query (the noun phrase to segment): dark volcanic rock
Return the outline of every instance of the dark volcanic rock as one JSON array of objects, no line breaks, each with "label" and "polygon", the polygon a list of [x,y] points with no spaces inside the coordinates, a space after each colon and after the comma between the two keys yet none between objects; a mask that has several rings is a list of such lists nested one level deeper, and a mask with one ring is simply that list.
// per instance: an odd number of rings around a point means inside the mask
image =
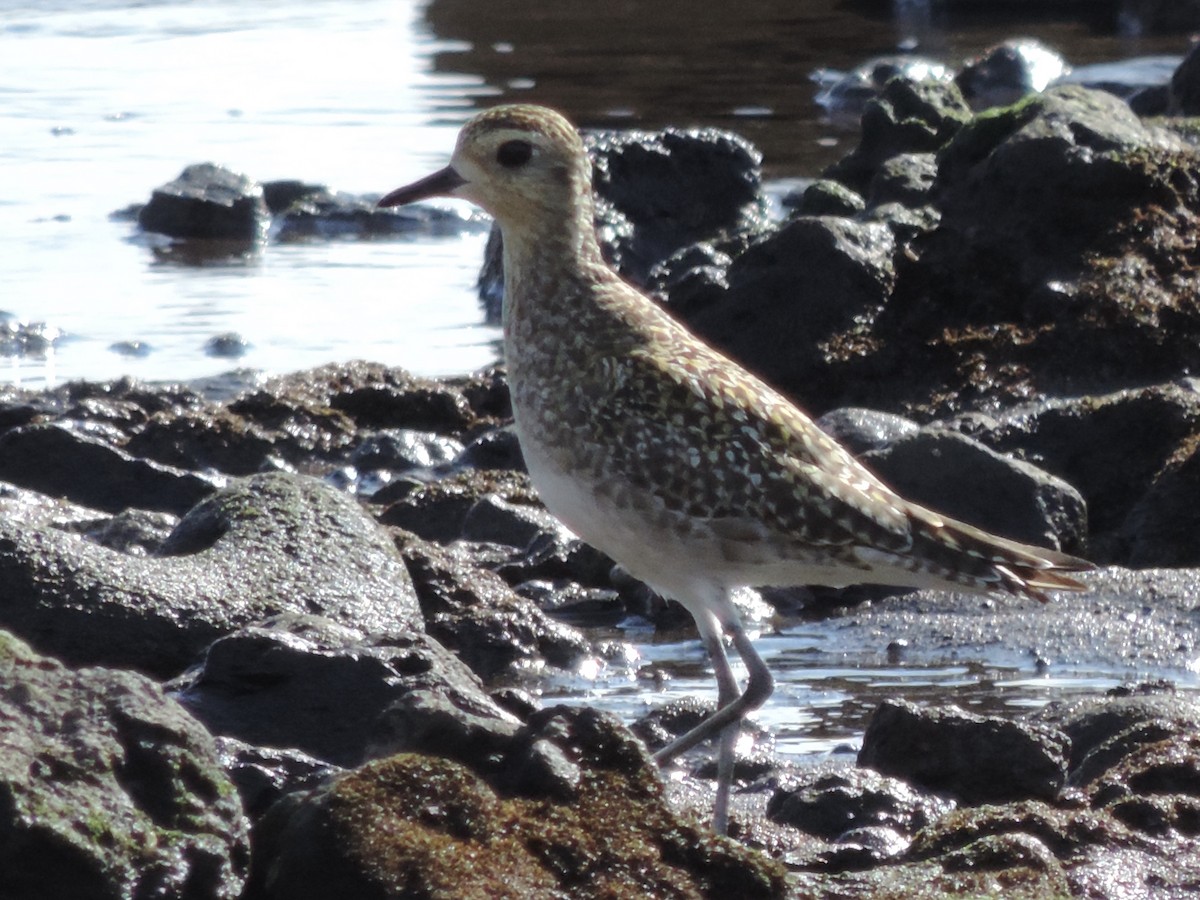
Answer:
[{"label": "dark volcanic rock", "polygon": [[594,167],[593,182],[598,196],[612,211],[602,210],[601,217],[615,213],[622,222],[601,227],[618,236],[611,250],[618,269],[636,283],[644,283],[651,268],[684,246],[719,235],[761,227],[765,216],[765,204],[761,192],[760,153],[739,135],[712,129],[677,130],[668,128],[658,132],[607,132],[590,136],[589,145]]},{"label": "dark volcanic rock", "polygon": [[796,202],[791,203],[790,208],[796,216],[835,216],[852,217],[863,211],[866,205],[863,197],[842,183],[834,180],[821,178],[806,187]]},{"label": "dark volcanic rock", "polygon": [[631,734],[611,717],[588,709],[546,710],[524,735],[527,763],[504,768],[520,782],[517,794],[450,760],[404,754],[373,762],[315,791],[291,795],[275,807],[256,831],[256,853],[248,898],[402,897],[451,895],[469,900],[499,897],[782,897],[785,893],[782,866],[678,818],[667,808],[654,766]]},{"label": "dark volcanic rock", "polygon": [[1070,68],[1061,54],[1038,41],[1026,38],[1005,41],[984,51],[980,56],[967,62],[955,78],[955,82],[968,102],[976,109],[1008,105],[1015,102],[1027,94],[1044,90],[1052,82],[1069,72]]},{"label": "dark volcanic rock", "polygon": [[[427,540],[446,543],[465,537],[464,529],[469,515],[477,504],[488,500],[527,505],[532,515],[538,511],[536,496],[526,475],[503,470],[466,470],[405,492],[403,497],[386,508],[379,516],[381,523],[410,531]],[[525,536],[523,542],[514,538],[504,542],[527,544],[531,538],[527,519],[519,528]]]},{"label": "dark volcanic rock", "polygon": [[1070,769],[1072,783],[1086,784],[1114,765],[1128,753],[1150,741],[1160,740],[1172,734],[1200,732],[1200,697],[1174,690],[1170,685],[1150,685],[1110,690],[1106,696],[1054,702],[1038,712],[1033,719],[1062,731],[1071,739]]},{"label": "dark volcanic rock", "polygon": [[118,512],[131,507],[182,514],[222,485],[224,479],[215,479],[136,457],[84,431],[55,423],[23,425],[0,434],[0,479],[48,495],[111,512]]},{"label": "dark volcanic rock", "polygon": [[251,822],[255,822],[281,797],[295,790],[315,787],[320,781],[336,772],[337,768],[294,749],[253,746],[229,737],[216,737],[215,740],[223,769],[235,785],[241,797],[243,808]]},{"label": "dark volcanic rock", "polygon": [[1130,508],[1115,537],[1115,542],[1124,561],[1136,568],[1171,566],[1200,567],[1200,543],[1195,538],[1200,532],[1200,505],[1194,501],[1200,494],[1200,435],[1191,434],[1178,444],[1175,452],[1162,468],[1154,473],[1153,480],[1146,491]]},{"label": "dark volcanic rock", "polygon": [[8,900],[43,900],[47,898],[189,897],[233,900],[238,897],[249,866],[248,830],[234,787],[221,769],[211,736],[155,683],[134,673],[91,668],[74,671],[36,653],[11,635],[0,633],[0,794],[0,894]]},{"label": "dark volcanic rock", "polygon": [[405,703],[406,715],[389,714],[386,745],[391,749],[478,755],[483,740],[466,741],[453,716],[430,709],[429,697],[445,697],[448,709],[471,715],[474,727],[484,734],[483,722],[507,738],[516,730],[516,721],[489,700],[476,677],[450,653],[422,633],[394,631],[386,636],[369,636],[352,626],[313,616],[282,616],[217,639],[206,653],[202,665],[174,683],[181,702],[216,734],[231,736],[251,744],[296,748],[317,759],[344,767],[361,764],[372,742],[378,756],[381,736],[371,734],[382,712],[395,702]]},{"label": "dark volcanic rock", "polygon": [[854,829],[883,826],[893,829],[897,834],[910,836],[953,807],[948,801],[920,793],[902,781],[862,768],[844,768],[833,773],[819,770],[789,779],[774,791],[765,813],[773,820],[833,841]]},{"label": "dark volcanic rock", "polygon": [[[654,278],[670,306],[692,327],[816,415],[841,405],[907,412],[924,421],[969,409],[986,409],[1048,395],[1076,397],[1176,379],[1200,367],[1200,312],[1191,275],[1200,233],[1200,181],[1197,151],[1165,130],[1144,124],[1114,95],[1073,86],[1056,87],[1010,107],[970,118],[954,87],[895,81],[868,107],[861,146],[827,174],[872,199],[865,212],[727,237],[708,254],[682,253]],[[829,232],[826,248],[815,236],[818,226]],[[867,241],[876,228],[888,238]]]},{"label": "dark volcanic rock", "polygon": [[999,535],[1026,543],[1078,553],[1085,547],[1088,533],[1087,509],[1079,492],[1070,485],[1028,463],[1002,456],[973,439],[952,431],[928,428],[898,439],[884,449],[864,453],[860,459],[905,498]]},{"label": "dark volcanic rock", "polygon": [[[296,190],[285,207],[279,210],[273,233],[276,240],[283,242],[319,239],[393,237],[403,235],[452,235],[487,229],[487,218],[476,213],[465,213],[424,204],[393,208],[381,208],[376,205],[377,197],[365,198],[332,191],[326,188],[309,186],[309,190]],[[284,200],[283,191],[274,185],[265,185],[264,189],[275,188],[276,200]]]},{"label": "dark volcanic rock", "polygon": [[896,245],[891,231],[884,225],[830,217],[799,217],[754,242],[728,266],[725,276],[727,290],[712,297],[706,305],[687,310],[688,327],[723,351],[743,361],[746,367],[782,391],[801,394],[823,371],[823,355],[797,352],[797,347],[823,348],[830,353],[844,352],[840,348],[853,345],[888,299],[894,280],[892,257]]},{"label": "dark volcanic rock", "polygon": [[860,408],[842,408],[829,411],[815,420],[818,427],[831,436],[857,457],[871,451],[881,452],[901,440],[916,434],[921,428],[916,422],[895,414]]},{"label": "dark volcanic rock", "polygon": [[[1193,551],[1186,539],[1186,527],[1193,513],[1177,494],[1166,492],[1189,472],[1186,462],[1200,433],[1200,393],[1189,379],[1178,383],[1072,399],[1052,400],[1017,406],[990,418],[965,416],[961,426],[990,447],[1020,456],[1075,485],[1087,504],[1089,529],[1088,556],[1096,562],[1127,561],[1136,547],[1143,564],[1154,562],[1187,565]],[[1174,535],[1174,540],[1155,543],[1155,537]]]},{"label": "dark volcanic rock", "polygon": [[290,464],[311,466],[314,460],[344,460],[362,442],[361,430],[403,429],[435,432],[456,440],[492,421],[488,412],[477,414],[467,396],[469,390],[479,395],[481,404],[490,402],[483,386],[465,378],[460,384],[417,377],[403,370],[370,363],[355,362],[328,366],[271,378],[225,403],[171,408],[157,413],[129,437],[125,451],[170,465],[196,469],[213,468],[229,474],[246,475],[268,468],[280,459]]},{"label": "dark volcanic rock", "polygon": [[177,179],[155,189],[148,204],[139,211],[138,222],[142,229],[176,238],[253,242],[265,237],[269,216],[261,186],[247,177],[211,163],[188,165]]},{"label": "dark volcanic rock", "polygon": [[856,124],[869,102],[877,98],[893,78],[915,83],[929,81],[945,83],[951,81],[952,73],[945,65],[931,58],[904,54],[873,57],[848,72],[826,69],[815,70],[809,77],[822,87],[814,98],[815,102],[826,110],[835,120]]},{"label": "dark volcanic rock", "polygon": [[1169,89],[1169,110],[1172,115],[1193,116],[1200,114],[1200,45],[1193,45],[1172,76]]},{"label": "dark volcanic rock", "polygon": [[[898,273],[896,291],[871,333],[895,363],[862,370],[878,378],[881,366],[905,386],[908,402],[943,408],[1051,393],[1074,395],[1166,380],[1200,364],[1200,317],[1194,307],[1195,292],[1185,273],[1200,234],[1200,192],[1195,152],[1164,132],[1147,129],[1119,99],[1102,92],[1064,86],[970,123],[940,152],[936,200],[942,221],[912,248],[919,259]],[[924,346],[916,366],[911,352]]]},{"label": "dark volcanic rock", "polygon": [[1065,783],[1069,741],[1064,734],[1047,727],[970,714],[954,707],[924,711],[902,700],[882,703],[869,722],[858,759],[859,764],[902,779],[916,786],[970,803],[1004,802],[1030,797],[1054,799]]},{"label": "dark volcanic rock", "polygon": [[905,153],[930,153],[938,151],[970,117],[970,111],[958,88],[954,84],[933,80],[915,82],[896,78],[887,84],[878,97],[867,104],[861,123],[862,133],[858,147],[824,173],[826,177],[836,180],[865,196],[873,179],[886,161]]},{"label": "dark volcanic rock", "polygon": [[74,664],[91,663],[130,667],[161,675],[176,674],[216,638],[243,625],[283,611],[316,612],[382,634],[420,627],[420,618],[405,567],[388,538],[354,502],[307,478],[266,474],[232,486],[190,511],[152,558],[118,554],[61,529],[54,521],[63,511],[28,502],[19,495],[5,500],[0,523],[0,582],[5,586],[0,623],[36,646]]},{"label": "dark volcanic rock", "polygon": [[473,565],[462,543],[443,548],[410,535],[397,534],[397,540],[413,578],[428,633],[457,654],[473,670],[488,681],[502,674],[511,674],[532,663],[571,669],[592,654],[591,644],[578,630],[549,617],[530,601],[515,593],[498,575]]}]

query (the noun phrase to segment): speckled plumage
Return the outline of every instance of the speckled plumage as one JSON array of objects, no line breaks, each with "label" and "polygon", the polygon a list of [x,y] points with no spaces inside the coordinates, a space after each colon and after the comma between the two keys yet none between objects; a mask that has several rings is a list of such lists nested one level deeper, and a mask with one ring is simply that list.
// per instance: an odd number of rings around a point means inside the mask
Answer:
[{"label": "speckled plumage", "polygon": [[[884,485],[783,396],[691,334],[605,264],[595,238],[590,164],[579,136],[566,120],[548,109],[510,105],[481,113],[464,126],[449,168],[381,200],[389,206],[442,192],[472,200],[496,217],[504,237],[505,352],[517,431],[534,482],[551,512],[632,572],[693,611],[716,667],[724,706],[735,706],[719,634],[727,632],[750,668],[753,696],[716,725],[723,727],[766,699],[771,681],[741,630],[728,591],[738,585],[878,583],[1004,591],[1044,599],[1045,589],[1081,589],[1067,573],[1088,566],[1068,556],[1003,540],[909,503]],[[725,825],[718,795],[718,826]]]}]

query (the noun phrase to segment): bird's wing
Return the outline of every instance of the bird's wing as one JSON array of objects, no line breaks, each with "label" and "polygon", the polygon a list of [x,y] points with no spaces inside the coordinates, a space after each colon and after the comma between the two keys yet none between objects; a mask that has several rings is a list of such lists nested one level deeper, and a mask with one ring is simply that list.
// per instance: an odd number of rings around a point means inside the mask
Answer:
[{"label": "bird's wing", "polygon": [[760,529],[815,546],[866,545],[901,554],[911,545],[911,524],[905,503],[783,396],[706,347],[691,340],[672,342],[665,353],[661,340],[650,348],[634,348],[612,364],[616,376],[596,398],[594,418],[620,430],[609,461],[611,474],[660,497],[668,507],[692,517],[710,520],[729,530]]}]

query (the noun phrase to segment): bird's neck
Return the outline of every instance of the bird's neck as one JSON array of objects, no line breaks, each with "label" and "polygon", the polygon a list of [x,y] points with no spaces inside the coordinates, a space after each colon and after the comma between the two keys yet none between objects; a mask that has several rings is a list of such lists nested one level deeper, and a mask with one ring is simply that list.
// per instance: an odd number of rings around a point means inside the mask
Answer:
[{"label": "bird's neck", "polygon": [[503,317],[506,368],[517,428],[523,443],[535,442],[546,447],[566,439],[561,430],[586,412],[573,393],[602,376],[603,360],[616,352],[621,328],[608,299],[621,280],[603,259],[595,234],[590,204],[585,215],[528,217],[513,223],[501,222],[504,247],[505,293]]},{"label": "bird's neck", "polygon": [[499,220],[502,234],[505,293],[503,321],[506,338],[511,342],[518,332],[531,328],[554,327],[560,319],[586,318],[589,314],[590,287],[619,278],[603,258],[595,233],[593,208],[589,197],[575,209],[557,210],[552,214],[531,215],[516,221]]}]

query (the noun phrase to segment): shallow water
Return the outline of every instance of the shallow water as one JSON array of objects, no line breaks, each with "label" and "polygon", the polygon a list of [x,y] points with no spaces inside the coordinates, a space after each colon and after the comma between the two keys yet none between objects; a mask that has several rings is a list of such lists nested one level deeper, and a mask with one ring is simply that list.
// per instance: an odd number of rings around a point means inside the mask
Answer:
[{"label": "shallow water", "polygon": [[[776,677],[776,693],[752,718],[768,732],[778,753],[795,761],[814,761],[859,750],[868,719],[881,702],[901,698],[920,705],[954,704],[979,715],[1019,716],[1052,702],[1097,695],[1116,687],[1166,679],[1182,690],[1200,690],[1200,672],[1144,666],[1128,660],[1094,658],[1085,662],[1051,665],[1011,648],[947,648],[944,653],[922,654],[911,662],[889,655],[886,635],[871,643],[848,642],[837,619],[792,623],[758,636],[754,644]],[[715,682],[701,643],[694,638],[657,640],[635,631],[624,636],[636,644],[637,659],[623,663],[603,663],[579,673],[539,678],[535,687],[542,692],[542,701],[600,706],[631,722],[663,703],[691,696],[716,698]],[[744,669],[737,663],[734,669],[744,678]]]},{"label": "shallow water", "polygon": [[[1013,34],[1032,34],[1058,47],[1076,64],[1186,50],[1185,37],[1123,38],[1068,20],[1010,21],[987,15],[948,20],[909,3],[904,14],[855,12],[880,4],[779,0],[739,6],[646,0],[607,7],[585,0],[507,2],[371,0],[136,2],[72,0],[34,4],[0,0],[0,93],[6,113],[0,150],[4,189],[0,193],[0,310],[27,322],[43,321],[64,334],[47,357],[0,358],[0,379],[36,386],[68,379],[132,375],[151,380],[189,379],[243,366],[277,373],[350,358],[371,358],[426,374],[458,374],[495,359],[497,331],[484,325],[473,291],[482,237],[273,245],[251,258],[196,267],[167,261],[110,212],[147,199],[152,189],[195,161],[216,160],[261,180],[297,178],[360,194],[380,193],[443,165],[458,125],[475,109],[502,99],[548,102],[588,126],[716,125],[742,131],[764,150],[766,171],[773,177],[811,176],[853,146],[854,134],[824,119],[807,76],[819,66],[848,68],[868,57],[906,47],[955,62]],[[250,347],[236,360],[205,355],[205,342],[224,332],[238,332]],[[121,356],[113,343],[143,341],[145,356]]]}]

